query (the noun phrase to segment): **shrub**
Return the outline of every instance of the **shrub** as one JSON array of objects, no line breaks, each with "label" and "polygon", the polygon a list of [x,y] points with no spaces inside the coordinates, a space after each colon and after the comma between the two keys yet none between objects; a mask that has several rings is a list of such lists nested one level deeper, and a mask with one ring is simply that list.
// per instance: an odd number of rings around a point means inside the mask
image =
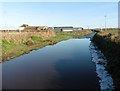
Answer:
[{"label": "shrub", "polygon": [[42,41],[44,40],[40,37],[35,36],[31,36],[31,39],[34,41]]},{"label": "shrub", "polygon": [[30,46],[34,44],[34,41],[30,39],[25,43],[25,44],[29,46]]}]

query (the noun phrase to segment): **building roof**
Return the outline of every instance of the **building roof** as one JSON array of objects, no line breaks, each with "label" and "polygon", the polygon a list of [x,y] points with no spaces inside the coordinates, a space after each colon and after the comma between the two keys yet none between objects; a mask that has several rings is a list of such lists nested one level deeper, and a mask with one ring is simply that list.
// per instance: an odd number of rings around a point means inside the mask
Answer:
[{"label": "building roof", "polygon": [[47,28],[47,26],[28,26],[23,30],[30,30],[28,31],[33,30],[31,31],[36,30],[43,30]]},{"label": "building roof", "polygon": [[19,27],[28,27],[30,25],[26,24],[24,24]]},{"label": "building roof", "polygon": [[62,26],[60,27],[53,27],[56,28],[73,28],[73,26]]}]

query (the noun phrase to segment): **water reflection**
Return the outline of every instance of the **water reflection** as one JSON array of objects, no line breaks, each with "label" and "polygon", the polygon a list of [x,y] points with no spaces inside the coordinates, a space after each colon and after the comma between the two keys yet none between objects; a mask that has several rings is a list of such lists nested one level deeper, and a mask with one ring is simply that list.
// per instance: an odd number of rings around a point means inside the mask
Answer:
[{"label": "water reflection", "polygon": [[3,63],[2,69],[3,71],[3,88],[6,89],[51,89],[57,88],[66,89],[66,88],[73,89],[99,89],[99,86],[98,79],[95,72],[95,64],[91,61],[91,57],[89,49],[90,41],[89,39],[69,39],[71,40],[63,41],[53,46],[48,46],[38,50],[35,50],[31,52],[28,54],[23,55],[19,57]]}]

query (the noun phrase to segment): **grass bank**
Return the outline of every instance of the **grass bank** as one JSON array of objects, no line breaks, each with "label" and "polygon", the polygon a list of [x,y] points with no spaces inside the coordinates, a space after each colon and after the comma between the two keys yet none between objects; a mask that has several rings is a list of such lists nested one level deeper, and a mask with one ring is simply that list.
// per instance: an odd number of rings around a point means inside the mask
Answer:
[{"label": "grass bank", "polygon": [[23,54],[28,53],[32,50],[41,48],[48,45],[52,45],[57,43],[63,40],[66,40],[72,38],[77,38],[81,36],[86,35],[90,33],[90,31],[81,31],[79,32],[57,32],[56,31],[55,36],[51,36],[46,38],[44,38],[40,36],[22,37],[24,38],[17,40],[13,40],[9,38],[9,40],[5,39],[2,39],[0,43],[1,46],[2,44],[2,54],[0,55],[2,58],[2,62],[5,61],[6,61],[19,56]]},{"label": "grass bank", "polygon": [[118,30],[109,30],[107,31],[103,31],[98,33],[94,36],[93,41],[98,47],[100,49],[107,59],[107,66],[106,68],[108,71],[112,76],[114,81],[115,87],[115,89],[120,89],[120,35],[118,34]]}]

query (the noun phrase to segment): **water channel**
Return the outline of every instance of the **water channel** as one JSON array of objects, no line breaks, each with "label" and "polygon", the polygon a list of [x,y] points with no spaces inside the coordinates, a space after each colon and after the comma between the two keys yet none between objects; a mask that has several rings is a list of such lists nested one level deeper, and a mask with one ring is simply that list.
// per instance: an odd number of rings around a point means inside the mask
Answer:
[{"label": "water channel", "polygon": [[87,35],[87,39],[86,37],[83,37],[79,39],[71,39],[63,41],[51,46],[47,46],[41,49],[31,51],[30,53],[22,55],[23,56],[18,57],[2,63],[2,80],[3,80],[2,84],[3,89],[91,89],[100,91],[99,78],[97,75],[96,69],[96,65],[92,60],[91,52],[89,47],[91,42],[89,37]]}]

